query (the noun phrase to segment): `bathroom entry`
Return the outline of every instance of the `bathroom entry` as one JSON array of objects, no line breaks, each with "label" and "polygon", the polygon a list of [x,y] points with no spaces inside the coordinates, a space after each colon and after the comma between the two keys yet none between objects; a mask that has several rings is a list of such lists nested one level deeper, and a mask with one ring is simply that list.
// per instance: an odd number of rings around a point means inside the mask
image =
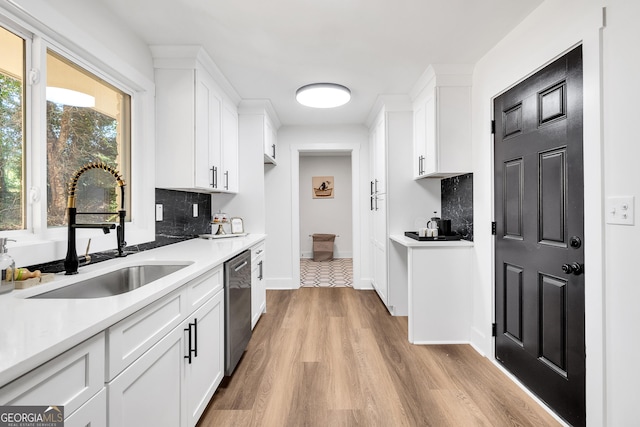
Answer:
[{"label": "bathroom entry", "polygon": [[[353,250],[352,245],[352,177],[351,154],[347,152],[334,153],[322,152],[301,152],[299,160],[299,181],[300,249],[301,254],[300,274],[301,286],[325,287],[338,286],[353,286],[352,263]],[[324,252],[322,258],[327,261],[314,261],[314,234],[335,235],[333,242],[333,256],[327,256],[328,246],[326,242],[321,245]],[[330,197],[318,197],[319,190],[323,195],[329,188],[332,192]],[[318,186],[323,184],[325,188],[318,190]],[[316,249],[321,246],[316,243]]]}]

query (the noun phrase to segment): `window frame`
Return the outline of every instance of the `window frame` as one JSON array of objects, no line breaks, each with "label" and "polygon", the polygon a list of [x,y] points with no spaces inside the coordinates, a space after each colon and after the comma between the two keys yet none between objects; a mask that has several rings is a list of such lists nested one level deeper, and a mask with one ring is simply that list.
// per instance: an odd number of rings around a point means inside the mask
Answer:
[{"label": "window frame", "polygon": [[[25,141],[23,162],[25,169],[25,229],[0,231],[0,236],[18,240],[8,247],[17,264],[27,265],[63,259],[66,254],[67,227],[47,227],[46,158],[46,70],[47,50],[54,52],[114,86],[130,96],[130,176],[123,176],[131,193],[131,205],[125,207],[127,212],[126,239],[128,246],[153,241],[155,237],[155,222],[152,216],[155,199],[155,162],[141,161],[150,157],[155,160],[154,83],[131,67],[111,51],[102,46],[96,51],[95,40],[77,28],[57,28],[50,23],[45,24],[28,15],[19,16],[0,5],[0,25],[25,40]],[[77,230],[76,248],[82,253],[91,238],[91,252],[116,249],[115,232],[105,235],[99,230]]]}]

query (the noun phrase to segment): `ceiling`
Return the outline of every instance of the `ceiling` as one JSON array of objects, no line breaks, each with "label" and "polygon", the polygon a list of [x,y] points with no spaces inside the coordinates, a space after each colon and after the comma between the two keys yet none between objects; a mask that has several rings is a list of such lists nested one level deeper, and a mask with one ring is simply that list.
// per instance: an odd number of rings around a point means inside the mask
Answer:
[{"label": "ceiling", "polygon": [[[542,0],[311,0],[135,0],[100,0],[149,44],[198,44],[203,46],[242,99],[270,99],[283,125],[364,124],[378,94],[407,94],[429,64],[460,63],[474,63],[540,4]],[[296,104],[295,95],[296,88],[314,82],[335,82],[349,87],[353,93],[351,102],[335,109],[314,109]]]}]

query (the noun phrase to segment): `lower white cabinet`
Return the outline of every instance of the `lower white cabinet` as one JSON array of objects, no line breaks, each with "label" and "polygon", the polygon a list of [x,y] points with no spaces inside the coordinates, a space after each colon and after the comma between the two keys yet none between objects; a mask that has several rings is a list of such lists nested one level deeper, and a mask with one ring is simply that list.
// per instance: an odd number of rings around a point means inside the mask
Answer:
[{"label": "lower white cabinet", "polygon": [[[186,321],[182,328],[185,334],[186,346],[184,347],[186,352],[183,362],[185,368],[183,385],[186,392],[186,406],[187,426],[195,426],[224,376],[224,292],[220,291]],[[191,337],[191,347],[189,347],[189,333]]]},{"label": "lower white cabinet", "polygon": [[66,427],[107,427],[107,393],[104,387],[100,392],[93,397],[76,411],[65,418],[64,425]]},{"label": "lower white cabinet", "polygon": [[65,426],[70,427],[137,427],[141,426],[192,427],[196,425],[224,376],[224,307],[223,266],[219,265],[166,296],[113,325],[109,328],[0,388],[0,405],[64,406]]},{"label": "lower white cabinet", "polygon": [[251,311],[252,315],[251,324],[251,328],[253,329],[264,312],[266,312],[266,286],[264,278],[265,243],[264,242],[251,247],[252,257],[251,266],[252,270],[251,279]]},{"label": "lower white cabinet", "polygon": [[[189,427],[195,426],[224,376],[224,291],[220,288],[217,293],[192,313],[179,325],[173,329],[108,384],[108,399],[109,427],[152,425],[172,427],[178,426]],[[217,271],[213,274],[207,273],[207,283],[218,288]]]},{"label": "lower white cabinet", "polygon": [[[27,405],[64,406],[65,417],[69,418],[75,412],[79,411],[83,405],[104,388],[105,344],[105,333],[100,333],[58,356],[0,389],[0,405],[6,406]],[[89,419],[92,425],[106,425],[105,411],[85,411],[84,418]]]},{"label": "lower white cabinet", "polygon": [[140,426],[169,427],[184,426],[182,408],[184,408],[185,394],[182,388],[184,345],[182,328],[176,327],[149,350],[135,361],[107,385],[108,395],[108,413],[109,427],[136,427]]}]

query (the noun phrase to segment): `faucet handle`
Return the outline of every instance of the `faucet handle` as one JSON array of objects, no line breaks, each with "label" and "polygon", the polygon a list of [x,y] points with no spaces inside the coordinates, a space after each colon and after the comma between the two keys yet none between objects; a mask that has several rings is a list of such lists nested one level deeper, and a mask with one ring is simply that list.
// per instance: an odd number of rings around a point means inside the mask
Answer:
[{"label": "faucet handle", "polygon": [[86,248],[85,255],[80,257],[79,262],[80,265],[85,265],[90,263],[91,261],[91,257],[89,254],[90,247],[91,241],[91,237],[88,241],[87,247]]}]

